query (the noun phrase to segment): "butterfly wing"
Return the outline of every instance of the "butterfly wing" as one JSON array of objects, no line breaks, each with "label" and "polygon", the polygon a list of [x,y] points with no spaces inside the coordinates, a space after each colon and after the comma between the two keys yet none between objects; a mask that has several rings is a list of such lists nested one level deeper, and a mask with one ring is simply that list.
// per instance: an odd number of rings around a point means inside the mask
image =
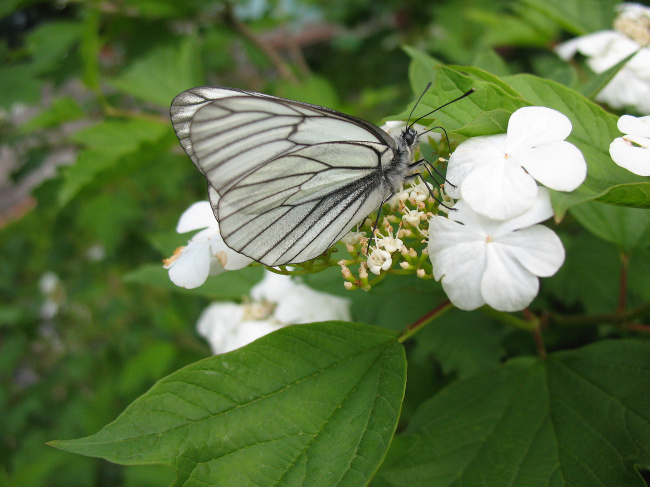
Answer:
[{"label": "butterfly wing", "polygon": [[386,186],[381,170],[393,160],[396,142],[387,134],[372,124],[326,108],[254,93],[222,88],[195,88],[179,95],[172,104],[171,113],[174,127],[183,147],[209,182],[211,200],[225,243],[233,249],[267,265],[303,262],[319,255],[336,242],[357,223],[380,205],[393,189]]}]

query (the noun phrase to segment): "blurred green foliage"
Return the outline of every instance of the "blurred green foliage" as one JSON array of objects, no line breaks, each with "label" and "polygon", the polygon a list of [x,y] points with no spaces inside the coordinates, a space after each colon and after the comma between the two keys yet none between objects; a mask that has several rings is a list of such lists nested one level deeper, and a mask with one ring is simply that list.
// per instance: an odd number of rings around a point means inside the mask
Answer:
[{"label": "blurred green foliage", "polygon": [[[198,338],[192,325],[209,299],[238,299],[260,278],[260,267],[221,277],[193,293],[173,288],[159,262],[187,239],[172,232],[180,214],[190,203],[205,198],[205,183],[180,148],[167,117],[170,100],[184,89],[205,84],[239,87],[320,104],[377,122],[401,111],[413,98],[411,82],[431,79],[430,60],[468,65],[502,76],[528,71],[578,88],[579,75],[548,51],[562,36],[577,35],[610,27],[614,13],[612,0],[584,2],[527,0],[398,1],[348,0],[251,0],[229,3],[210,0],[37,1],[6,0],[0,4],[0,137],[6,155],[5,203],[0,234],[0,380],[0,485],[20,486],[155,486],[171,484],[175,474],[162,467],[125,467],[56,450],[45,441],[86,436],[102,428],[159,379],[210,354],[208,346]],[[647,219],[630,210],[592,204],[571,211],[560,230],[568,254],[566,267],[546,282],[538,302],[566,312],[608,313],[618,305],[616,282],[598,276],[618,274],[620,251],[631,252],[630,304],[650,300],[647,287],[648,239]],[[486,317],[468,323],[459,313],[449,313],[436,328],[428,328],[409,344],[409,383],[403,408],[402,425],[437,390],[457,378],[468,378],[510,356],[535,353],[522,334]],[[430,281],[386,279],[372,297],[359,291],[350,295],[342,287],[338,268],[305,278],[313,287],[352,298],[354,320],[399,330],[431,309],[443,295],[439,285]],[[551,331],[546,338],[549,351],[575,347],[601,337],[625,335],[620,330],[607,326],[592,329]],[[410,62],[427,52],[427,62]],[[57,276],[47,290],[43,280]]]}]

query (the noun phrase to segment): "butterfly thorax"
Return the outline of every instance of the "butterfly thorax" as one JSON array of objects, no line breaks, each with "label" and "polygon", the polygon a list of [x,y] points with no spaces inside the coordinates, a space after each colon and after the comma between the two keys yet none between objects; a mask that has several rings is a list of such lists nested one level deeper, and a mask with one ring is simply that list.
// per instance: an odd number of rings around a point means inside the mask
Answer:
[{"label": "butterfly thorax", "polygon": [[418,170],[412,164],[413,154],[418,142],[418,134],[413,128],[407,127],[398,135],[394,137],[397,146],[394,150],[393,158],[390,163],[384,170],[384,177],[386,182],[393,192],[397,192],[399,188],[407,178]]}]

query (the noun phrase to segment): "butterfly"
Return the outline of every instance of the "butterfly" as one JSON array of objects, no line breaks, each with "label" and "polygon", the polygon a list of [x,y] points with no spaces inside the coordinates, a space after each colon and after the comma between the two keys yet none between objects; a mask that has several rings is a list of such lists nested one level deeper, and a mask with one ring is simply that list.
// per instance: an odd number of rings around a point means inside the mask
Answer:
[{"label": "butterfly", "polygon": [[419,175],[418,168],[424,161],[413,161],[413,153],[418,141],[418,134],[410,123],[395,138],[370,122],[324,107],[243,90],[221,87],[197,87],[181,93],[173,100],[170,111],[173,127],[184,150],[207,180],[210,201],[224,241],[230,248],[268,266],[305,262],[322,254],[371,213],[381,207],[405,182]]}]

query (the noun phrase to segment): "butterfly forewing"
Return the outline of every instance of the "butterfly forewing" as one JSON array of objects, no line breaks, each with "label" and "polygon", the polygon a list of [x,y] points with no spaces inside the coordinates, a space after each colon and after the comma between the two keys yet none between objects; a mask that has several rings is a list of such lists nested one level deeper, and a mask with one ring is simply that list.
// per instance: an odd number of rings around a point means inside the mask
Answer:
[{"label": "butterfly forewing", "polygon": [[269,266],[301,262],[315,258],[334,244],[357,223],[378,207],[395,190],[387,185],[383,170],[394,162],[396,144],[393,138],[374,125],[326,108],[254,93],[222,88],[195,88],[179,95],[172,104],[171,113],[173,125],[184,149],[208,180],[211,200],[224,240],[229,247]]}]

